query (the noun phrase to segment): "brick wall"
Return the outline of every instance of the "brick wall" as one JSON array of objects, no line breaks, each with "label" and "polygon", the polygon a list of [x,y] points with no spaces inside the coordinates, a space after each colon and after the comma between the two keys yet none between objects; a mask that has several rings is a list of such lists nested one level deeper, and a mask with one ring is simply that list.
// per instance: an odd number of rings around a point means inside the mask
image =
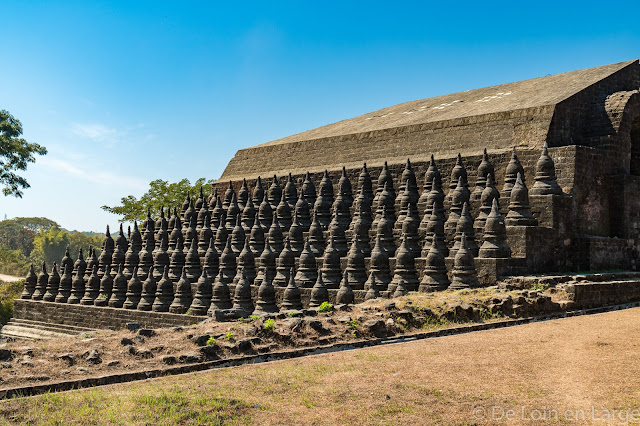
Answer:
[{"label": "brick wall", "polygon": [[58,303],[39,301],[16,299],[14,303],[14,318],[80,327],[85,327],[91,329],[120,329],[125,327],[127,322],[138,322],[144,327],[150,328],[191,325],[200,321],[206,317],[183,315],[112,308]]},{"label": "brick wall", "polygon": [[576,239],[576,246],[575,250],[578,265],[576,265],[578,270],[600,270],[623,269],[629,269],[631,253],[626,240],[619,238],[591,236],[582,236]]},{"label": "brick wall", "polygon": [[[178,314],[132,310],[120,308],[101,307],[18,299],[14,302],[14,311],[13,318],[79,327],[90,329],[110,329],[115,330],[125,328],[128,322],[139,322],[142,327],[153,328],[180,326],[188,326],[209,318],[205,316],[183,315]],[[311,292],[311,288],[300,288],[303,306],[308,308]],[[355,303],[362,303],[366,294],[365,290],[354,290]],[[276,287],[276,300],[279,305],[284,295],[285,287]],[[338,289],[328,289],[330,302],[334,303]],[[257,287],[252,286],[252,295],[254,302],[257,297]],[[382,292],[381,297],[387,297],[387,292]],[[230,286],[232,296],[234,286]]]},{"label": "brick wall", "polygon": [[583,308],[611,305],[640,301],[640,281],[633,280],[628,281],[575,283],[567,286],[566,289],[570,299],[576,303],[576,307]]},{"label": "brick wall", "polygon": [[632,267],[638,268],[637,260],[640,255],[640,197],[637,196],[640,192],[640,176],[623,175],[621,176],[614,176],[609,179],[614,208],[610,211],[612,223],[612,234],[625,240],[627,245],[631,250]]},{"label": "brick wall", "polygon": [[[396,158],[414,157],[416,161],[434,153],[444,156],[458,153],[475,153],[484,146],[491,150],[503,149],[522,144],[540,148],[545,140],[553,147],[576,145],[601,147],[611,142],[607,137],[616,135],[616,130],[607,111],[607,97],[617,92],[637,90],[640,86],[640,67],[636,61],[557,104],[453,119],[374,131],[279,144],[256,146],[239,150],[223,172],[222,179],[236,179],[281,173],[299,168],[317,171],[340,164],[350,165],[354,163],[392,161]],[[615,149],[624,150],[624,144],[615,144]]]},{"label": "brick wall", "polygon": [[[640,204],[633,195],[640,191],[640,184],[625,190],[610,179],[612,157],[617,155],[615,151],[578,145],[549,148],[549,153],[555,162],[557,179],[564,192],[570,196],[554,202],[544,197],[540,200],[531,195],[530,200],[533,212],[542,225],[556,229],[557,233],[545,243],[554,248],[557,270],[572,270],[591,263],[589,259],[604,259],[609,248],[600,244],[591,247],[592,252],[582,250],[577,237],[583,235],[605,237],[622,236],[616,230],[635,215],[640,216]],[[535,166],[540,154],[540,149],[521,145],[517,150],[519,158],[525,170],[526,183],[529,188],[534,184]],[[489,152],[489,158],[496,171],[496,186],[500,190],[504,183],[504,173],[511,156],[510,148]],[[448,190],[451,172],[456,160],[456,154],[437,158],[436,162],[442,174],[445,194]],[[462,156],[467,169],[471,190],[475,184],[477,168],[481,160],[481,153]],[[405,158],[388,164],[397,188],[407,158]],[[425,160],[410,158],[420,187],[428,164]],[[356,195],[357,179],[361,169],[361,163],[346,169]],[[532,272],[554,270],[553,265],[540,258],[532,264]],[[336,193],[342,165],[336,164],[329,172]],[[367,164],[375,187],[382,163]],[[304,177],[304,171],[298,169],[293,175],[299,189]],[[636,266],[632,260],[640,251],[639,246],[631,260],[626,252],[624,256],[629,262],[626,267],[631,268]],[[310,174],[317,187],[323,174],[319,172]],[[219,180],[217,189],[223,194],[228,184]],[[266,192],[272,182],[270,177],[262,180]],[[501,200],[501,211],[507,212],[507,200]],[[278,176],[282,187],[286,182],[285,176]],[[236,181],[232,184],[237,191],[242,181]],[[254,185],[254,179],[247,181],[251,190]],[[611,267],[616,268],[621,264],[617,259]],[[594,253],[599,249],[605,250],[601,256]],[[598,260],[593,264],[602,267],[603,263]],[[640,241],[640,235],[634,235],[630,237]],[[625,235],[632,233],[632,228],[628,227]]]},{"label": "brick wall", "polygon": [[247,148],[238,151],[223,173],[221,180],[249,178],[255,178],[259,175],[283,174],[288,172],[303,173],[307,170],[318,172],[325,168],[334,169],[339,165],[361,166],[362,162],[375,163],[403,161],[410,156],[414,161],[425,160],[433,153],[441,157],[455,155],[459,152],[472,155],[484,146],[491,150],[498,150],[520,145],[541,147],[545,140],[553,112],[553,105],[450,120],[319,139]]},{"label": "brick wall", "polygon": [[[428,162],[431,154],[426,155],[392,158],[374,162],[367,162],[367,166],[373,182],[374,191],[377,185],[377,179],[386,160],[394,180],[394,185],[397,190],[400,184],[399,180],[408,157],[410,159],[421,191],[425,172],[428,166]],[[555,163],[558,182],[565,193],[572,193],[574,184],[576,151],[580,150],[585,147],[570,146],[550,149],[549,152]],[[523,145],[517,147],[518,157],[524,168],[526,184],[529,188],[534,182],[536,163],[540,155],[540,148]],[[334,194],[338,189],[338,182],[342,172],[342,167],[345,166],[353,188],[354,198],[357,192],[357,182],[363,163],[336,163],[327,168],[334,187]],[[506,167],[511,157],[511,148],[489,151],[488,155],[496,173],[496,188],[501,189],[504,183],[504,175]],[[436,163],[442,175],[443,188],[446,194],[449,187],[451,172],[455,165],[458,152],[448,155],[440,155],[436,157]],[[482,158],[482,151],[471,153],[463,154],[463,163],[468,171],[470,190],[475,186],[477,170]],[[297,168],[283,171],[277,178],[282,188],[286,184],[288,173],[291,173],[299,190],[302,184],[307,169]],[[308,169],[317,188],[323,176],[325,168],[317,169]],[[220,195],[227,189],[229,180],[220,179],[216,183]],[[266,192],[271,184],[273,176],[262,176],[263,186]],[[257,176],[246,175],[247,180],[250,191],[254,188]],[[236,191],[241,187],[243,175],[236,179],[231,179],[232,185]]]},{"label": "brick wall", "polygon": [[640,86],[640,67],[637,62],[616,72],[557,104],[553,120],[549,129],[548,143],[552,146],[562,146],[576,144],[583,144],[593,146],[599,146],[599,140],[593,136],[614,135],[615,131],[605,109],[606,97],[616,92],[637,90]]}]

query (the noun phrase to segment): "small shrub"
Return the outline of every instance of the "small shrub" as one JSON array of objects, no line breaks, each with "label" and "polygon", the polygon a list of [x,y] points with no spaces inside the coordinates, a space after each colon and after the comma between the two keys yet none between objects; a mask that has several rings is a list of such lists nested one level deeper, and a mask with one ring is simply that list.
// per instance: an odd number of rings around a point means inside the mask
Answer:
[{"label": "small shrub", "polygon": [[549,284],[545,283],[534,283],[536,284],[532,285],[531,289],[534,290],[543,292],[549,289]]},{"label": "small shrub", "polygon": [[184,313],[187,315],[191,315],[191,310],[189,309]]},{"label": "small shrub", "polygon": [[[503,315],[501,311],[497,310],[491,310],[485,307],[482,307],[479,313],[481,319],[486,321],[501,318]],[[515,315],[515,311],[513,311],[514,316]]]},{"label": "small shrub", "polygon": [[394,319],[395,322],[400,324],[405,327],[409,326],[407,320],[399,316]]},{"label": "small shrub", "polygon": [[333,305],[325,301],[318,307],[318,312],[328,312],[333,310]]},{"label": "small shrub", "polygon": [[349,321],[348,322],[349,326],[356,330],[359,328],[359,324],[357,320],[353,319]]},{"label": "small shrub", "polygon": [[0,247],[0,272],[10,275],[22,277],[27,275],[30,264],[29,259],[19,250],[9,250],[3,247]]},{"label": "small shrub", "polygon": [[263,322],[263,329],[269,331],[273,331],[275,327],[275,320],[272,318],[270,318]]},{"label": "small shrub", "polygon": [[297,314],[293,311],[290,311],[286,314],[290,317],[293,317]]},{"label": "small shrub", "polygon": [[0,325],[3,325],[9,322],[13,314],[13,300],[19,298],[24,286],[24,281],[18,281],[14,282],[0,282]]},{"label": "small shrub", "polygon": [[231,331],[227,333],[226,332],[225,338],[231,342],[235,341],[235,337],[233,333]]},{"label": "small shrub", "polygon": [[216,339],[212,337],[211,337],[207,340],[206,345],[211,346],[217,345],[216,344]]},{"label": "small shrub", "polygon": [[260,318],[260,316],[258,315],[250,315],[249,318],[253,321],[254,321]]},{"label": "small shrub", "polygon": [[427,315],[425,318],[424,325],[423,323],[423,328],[428,328],[434,326],[439,327],[443,326],[447,326],[449,323],[446,318],[436,315]]}]

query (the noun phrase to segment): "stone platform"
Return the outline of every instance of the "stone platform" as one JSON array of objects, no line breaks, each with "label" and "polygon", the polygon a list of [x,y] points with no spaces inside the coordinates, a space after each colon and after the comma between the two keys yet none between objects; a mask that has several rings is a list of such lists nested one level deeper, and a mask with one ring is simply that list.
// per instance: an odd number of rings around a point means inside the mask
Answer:
[{"label": "stone platform", "polygon": [[621,271],[619,272],[608,272],[565,275],[515,276],[509,278],[500,283],[501,287],[517,289],[535,288],[536,286],[553,287],[557,291],[564,291],[571,302],[569,306],[572,309],[585,309],[636,302],[640,301],[640,272],[630,271]]},{"label": "stone platform", "polygon": [[[156,328],[180,326],[189,326],[207,319],[209,317],[163,312],[151,312],[89,305],[69,304],[30,300],[16,299],[14,303],[14,315],[10,323],[0,330],[0,334],[7,337],[30,338],[42,338],[63,337],[99,329],[124,329],[129,322],[137,322],[144,328]],[[303,307],[308,308],[311,288],[300,288]],[[366,292],[362,290],[354,290],[355,303],[363,303]],[[276,287],[276,298],[279,305],[283,296],[285,287]],[[338,289],[328,289],[330,302],[334,302]],[[256,298],[257,287],[252,286],[252,292]],[[380,297],[387,298],[389,292],[382,292]],[[30,335],[28,329],[33,329]]]},{"label": "stone platform", "polygon": [[66,326],[77,327],[84,330],[97,329],[118,329],[125,328],[128,322],[137,322],[144,328],[154,328],[178,326],[187,326],[202,321],[206,316],[181,315],[169,313],[151,312],[105,307],[100,307],[29,300],[15,299],[14,304],[14,315],[13,320],[22,320],[42,322]]}]

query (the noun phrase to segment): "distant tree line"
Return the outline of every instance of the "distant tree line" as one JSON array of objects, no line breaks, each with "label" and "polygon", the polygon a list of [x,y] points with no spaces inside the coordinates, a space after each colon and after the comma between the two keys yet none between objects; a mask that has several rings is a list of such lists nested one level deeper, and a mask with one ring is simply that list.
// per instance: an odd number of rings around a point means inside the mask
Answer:
[{"label": "distant tree line", "polygon": [[[53,263],[61,260],[68,246],[73,259],[77,258],[79,249],[82,248],[86,257],[90,246],[97,249],[96,256],[99,256],[103,235],[64,230],[53,220],[42,217],[19,217],[17,218],[0,221],[0,273],[19,276],[25,275],[31,262],[38,268],[46,261],[49,270]],[[174,183],[158,179],[150,182],[149,190],[139,198],[132,195],[121,198],[121,205],[112,207],[102,206],[103,210],[120,216],[119,222],[144,221],[149,207],[155,218],[162,207],[167,208],[181,207],[187,194],[197,197],[201,188],[206,196],[211,191],[211,182],[201,178],[192,184],[187,178]]]},{"label": "distant tree line", "polygon": [[11,275],[21,276],[25,275],[31,262],[39,268],[43,262],[47,262],[47,267],[51,268],[53,262],[60,262],[68,246],[73,258],[77,257],[79,249],[83,248],[85,255],[90,245],[98,250],[96,255],[99,255],[103,235],[64,230],[54,221],[47,218],[37,217],[30,217],[24,218],[17,218],[0,221],[0,272]]}]

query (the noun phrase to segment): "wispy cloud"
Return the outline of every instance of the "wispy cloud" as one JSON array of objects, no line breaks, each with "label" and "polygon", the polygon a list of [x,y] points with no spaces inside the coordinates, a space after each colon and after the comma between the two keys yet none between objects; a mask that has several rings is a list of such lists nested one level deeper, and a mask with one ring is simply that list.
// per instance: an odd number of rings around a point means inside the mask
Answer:
[{"label": "wispy cloud", "polygon": [[39,164],[47,167],[48,168],[58,170],[74,176],[83,177],[86,175],[86,172],[66,161],[53,158],[49,157],[44,157],[39,160]]},{"label": "wispy cloud", "polygon": [[107,148],[112,148],[132,140],[139,142],[147,142],[156,138],[155,134],[151,132],[145,132],[145,123],[138,123],[134,125],[125,126],[121,128],[114,128],[101,123],[87,123],[73,122],[70,129],[72,134],[76,135],[84,139],[88,139],[94,142],[98,143]]},{"label": "wispy cloud", "polygon": [[73,123],[71,130],[76,135],[87,138],[97,141],[105,141],[113,139],[117,134],[116,129],[110,128],[104,125],[97,123],[84,124],[78,123]]},{"label": "wispy cloud", "polygon": [[67,161],[53,157],[47,156],[38,160],[39,164],[57,172],[61,172],[79,179],[91,182],[95,184],[107,187],[122,186],[135,190],[146,190],[148,182],[136,177],[117,174],[110,171],[96,169],[94,163],[91,169],[87,170],[81,166],[77,166]]}]

